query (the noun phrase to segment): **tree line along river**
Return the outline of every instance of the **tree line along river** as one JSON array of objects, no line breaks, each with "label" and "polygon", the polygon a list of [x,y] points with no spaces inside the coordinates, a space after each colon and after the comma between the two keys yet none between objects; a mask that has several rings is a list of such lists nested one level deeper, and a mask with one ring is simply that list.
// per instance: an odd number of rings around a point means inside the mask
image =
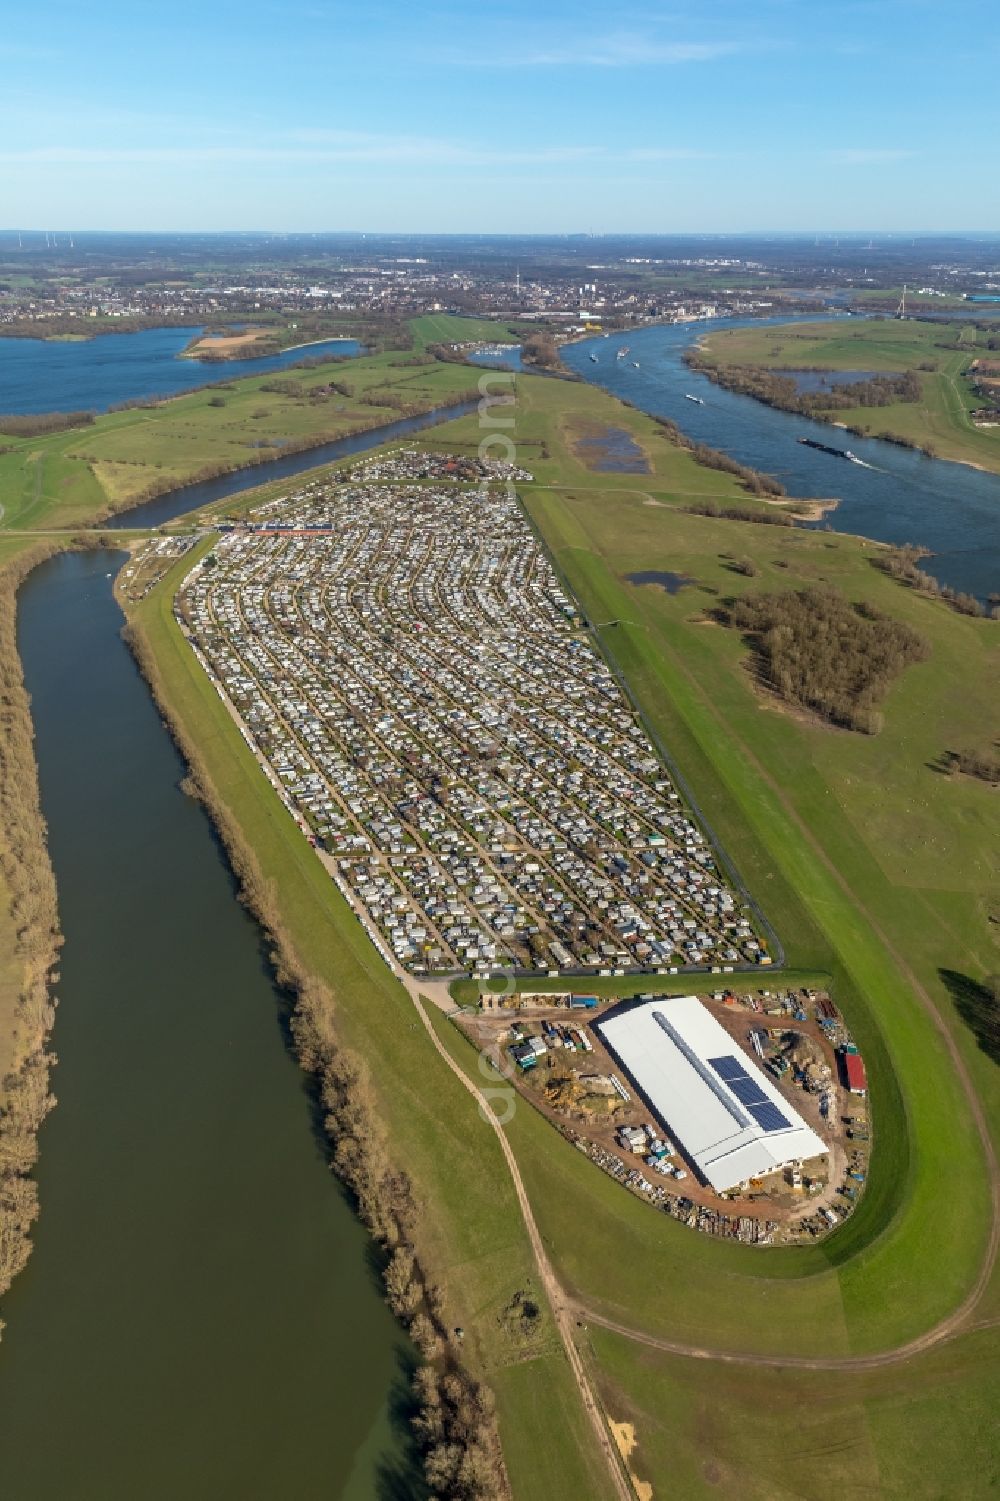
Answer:
[{"label": "tree line along river", "polygon": [[[254,923],[243,909],[205,813],[178,788],[184,769],[120,635],[122,616],[112,594],[109,553],[59,555],[34,571],[20,591],[17,635],[33,711],[40,782],[64,934],[56,1030],[58,1107],[43,1127],[38,1175],[43,1209],[31,1261],[4,1302],[7,1327],[0,1349],[0,1447],[4,1501],[111,1501],[329,1496],[355,1501],[421,1494],[404,1420],[409,1350],[383,1302],[366,1237],[327,1168],[302,1079],[283,1032],[281,1006]],[[945,582],[983,594],[996,585],[1000,538],[1000,479],[879,444],[851,440],[872,472],[803,449],[794,438],[824,428],[719,390],[682,366],[691,327],[648,328],[628,336],[640,370],[614,359],[612,340],[570,346],[567,363],[645,410],[674,418],[691,435],[781,477],[793,494],[845,497],[835,524],[888,540],[915,540],[936,548],[934,569]],[[120,521],[153,526],[222,496],[356,452],[451,414],[391,426],[158,498]],[[704,408],[683,400],[695,380]]]}]

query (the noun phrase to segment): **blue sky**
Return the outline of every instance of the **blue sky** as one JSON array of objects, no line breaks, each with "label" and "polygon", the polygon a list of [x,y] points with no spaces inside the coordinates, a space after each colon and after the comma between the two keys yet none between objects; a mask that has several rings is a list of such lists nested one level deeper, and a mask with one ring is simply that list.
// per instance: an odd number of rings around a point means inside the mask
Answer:
[{"label": "blue sky", "polygon": [[33,6],[8,4],[0,42],[0,226],[46,228],[521,231],[1000,228],[1000,9],[985,0],[755,0],[611,5],[553,0],[416,4],[377,0],[367,6],[315,0],[177,0],[166,6],[143,0],[48,0]]}]

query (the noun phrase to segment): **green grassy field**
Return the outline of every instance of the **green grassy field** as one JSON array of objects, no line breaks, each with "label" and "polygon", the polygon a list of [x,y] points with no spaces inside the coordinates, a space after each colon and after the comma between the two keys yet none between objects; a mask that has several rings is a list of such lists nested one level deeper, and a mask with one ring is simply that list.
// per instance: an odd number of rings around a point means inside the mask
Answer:
[{"label": "green grassy field", "polygon": [[461,343],[475,341],[490,343],[515,342],[535,326],[529,323],[519,323],[515,320],[491,319],[443,313],[432,313],[413,320],[410,325],[417,347],[422,348],[434,343]]},{"label": "green grassy field", "polygon": [[[998,804],[986,786],[931,769],[949,742],[985,747],[1000,731],[994,683],[1000,663],[997,628],[902,589],[870,566],[872,550],[853,538],[687,515],[678,504],[691,494],[746,504],[738,485],[672,446],[658,425],[592,388],[529,377],[518,379],[517,449],[537,481],[523,490],[529,513],[594,622],[607,653],[624,669],[640,709],[670,748],[722,842],[782,936],[792,966],[827,974],[868,1061],[875,1126],[872,1180],[855,1216],[821,1247],[765,1252],[696,1235],[631,1197],[566,1144],[534,1110],[518,1108],[508,1130],[548,1252],[563,1283],[590,1308],[670,1339],[752,1353],[835,1355],[891,1348],[948,1316],[974,1285],[983,1263],[990,1210],[984,1156],[956,1063],[961,1063],[995,1136],[1000,1128],[998,1073],[956,1012],[940,971],[957,969],[977,979],[996,967]],[[411,1019],[408,1005],[269,788],[174,626],[169,604],[178,569],[138,609],[172,708],[199,745],[216,790],[234,813],[278,893],[302,960],[334,986],[344,1038],[369,1058],[388,1126],[428,1204],[424,1242],[473,1354],[498,1392],[502,1430],[518,1497],[601,1495],[599,1472],[549,1323],[530,1353],[504,1343],[502,1310],[533,1269],[497,1144]],[[635,1471],[661,1493],[699,1494],[735,1478],[752,1497],[832,1494],[823,1465],[861,1493],[985,1496],[989,1472],[979,1458],[990,1403],[999,1397],[996,1330],[967,1336],[924,1357],[865,1375],[769,1372],[664,1356],[592,1330],[593,1355],[608,1413],[637,1425]],[[745,668],[746,647],[708,615],[720,597],[825,581],[912,624],[931,641],[932,656],[893,685],[878,737],[835,731],[760,699]],[[645,475],[593,474],[574,453],[580,421],[626,428],[649,460]],[[422,436],[424,446],[468,451],[482,435],[474,416]],[[627,572],[659,566],[689,575],[693,583],[676,595],[624,582]],[[434,1024],[453,1057],[474,1075],[475,1052],[442,1016]],[[994,1275],[976,1316],[1000,1313],[1000,1288]],[[752,581],[730,571],[729,557],[752,556],[760,571]]]},{"label": "green grassy field", "polygon": [[[976,429],[968,415],[979,404],[965,375],[976,354],[988,355],[987,336],[969,325],[944,325],[885,319],[725,330],[707,335],[701,342],[702,351],[718,366],[759,366],[774,370],[812,368],[879,372],[913,370],[921,377],[922,400],[885,406],[830,409],[829,417],[869,436],[895,433],[920,446],[931,444],[938,456],[1000,472],[1000,429]],[[942,348],[961,339],[964,349]]]},{"label": "green grassy field", "polygon": [[995,1336],[980,1331],[899,1367],[873,1373],[792,1372],[690,1361],[635,1346],[596,1326],[588,1331],[590,1355],[610,1416],[635,1424],[639,1444],[630,1462],[638,1478],[652,1482],[655,1496],[666,1494],[662,1479],[668,1476],[670,1493],[695,1501],[735,1491],[753,1501],[838,1501],[844,1497],[878,1497],[888,1501],[970,1501],[995,1495],[1000,1482],[995,1436],[995,1406],[1000,1370]]}]

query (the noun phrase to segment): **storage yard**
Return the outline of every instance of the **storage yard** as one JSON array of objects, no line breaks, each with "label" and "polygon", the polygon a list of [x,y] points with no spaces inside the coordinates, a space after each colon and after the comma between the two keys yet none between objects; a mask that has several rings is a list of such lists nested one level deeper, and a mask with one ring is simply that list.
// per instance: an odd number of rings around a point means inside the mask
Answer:
[{"label": "storage yard", "polygon": [[769,964],[770,957],[747,904],[721,874],[714,851],[690,814],[524,517],[513,486],[531,476],[506,464],[400,449],[266,503],[229,531],[187,576],[176,602],[178,620],[269,778],[389,965],[416,975],[483,975],[503,966],[527,974],[656,972]]},{"label": "storage yard", "polygon": [[[480,1012],[466,1012],[462,1030],[502,1066],[525,1099],[606,1172],[659,1209],[705,1233],[755,1244],[807,1242],[830,1232],[856,1205],[867,1177],[871,1133],[865,1098],[848,1081],[863,1076],[863,1063],[828,995],[814,991],[724,991],[693,997],[642,996],[625,1003],[580,993],[483,997]],[[664,1017],[679,1040],[658,1045],[656,1013]],[[754,1121],[754,1104],[766,1120]]]},{"label": "storage yard", "polygon": [[125,565],[120,574],[116,586],[129,604],[137,603],[146,597],[184,553],[190,550],[196,540],[195,536],[169,535],[150,539],[139,545],[133,553],[131,561]]}]

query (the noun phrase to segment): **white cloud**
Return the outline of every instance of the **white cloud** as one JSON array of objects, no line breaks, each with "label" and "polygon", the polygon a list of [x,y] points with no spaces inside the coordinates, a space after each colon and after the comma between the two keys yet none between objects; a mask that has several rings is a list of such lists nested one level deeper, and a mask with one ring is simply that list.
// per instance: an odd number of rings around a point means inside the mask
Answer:
[{"label": "white cloud", "polygon": [[737,52],[740,48],[736,42],[687,42],[660,40],[640,32],[616,32],[592,37],[568,37],[548,42],[526,39],[522,48],[497,52],[485,47],[482,51],[454,53],[448,59],[457,65],[503,68],[576,67],[600,67],[611,68],[708,62]]},{"label": "white cloud", "polygon": [[842,148],[832,149],[826,153],[828,160],[836,164],[862,166],[887,164],[913,157],[916,153],[911,150],[903,149],[874,147],[876,148]]},{"label": "white cloud", "polygon": [[85,166],[177,166],[195,168],[217,165],[260,166],[283,164],[318,167],[350,163],[380,162],[413,165],[465,167],[504,165],[529,166],[665,162],[704,159],[706,153],[684,147],[642,146],[613,150],[601,145],[545,145],[522,149],[437,138],[374,135],[320,130],[295,133],[275,142],[274,138],[256,144],[235,144],[229,141],[196,145],[150,146],[52,145],[16,150],[0,150],[0,166],[40,168],[52,165]]}]

